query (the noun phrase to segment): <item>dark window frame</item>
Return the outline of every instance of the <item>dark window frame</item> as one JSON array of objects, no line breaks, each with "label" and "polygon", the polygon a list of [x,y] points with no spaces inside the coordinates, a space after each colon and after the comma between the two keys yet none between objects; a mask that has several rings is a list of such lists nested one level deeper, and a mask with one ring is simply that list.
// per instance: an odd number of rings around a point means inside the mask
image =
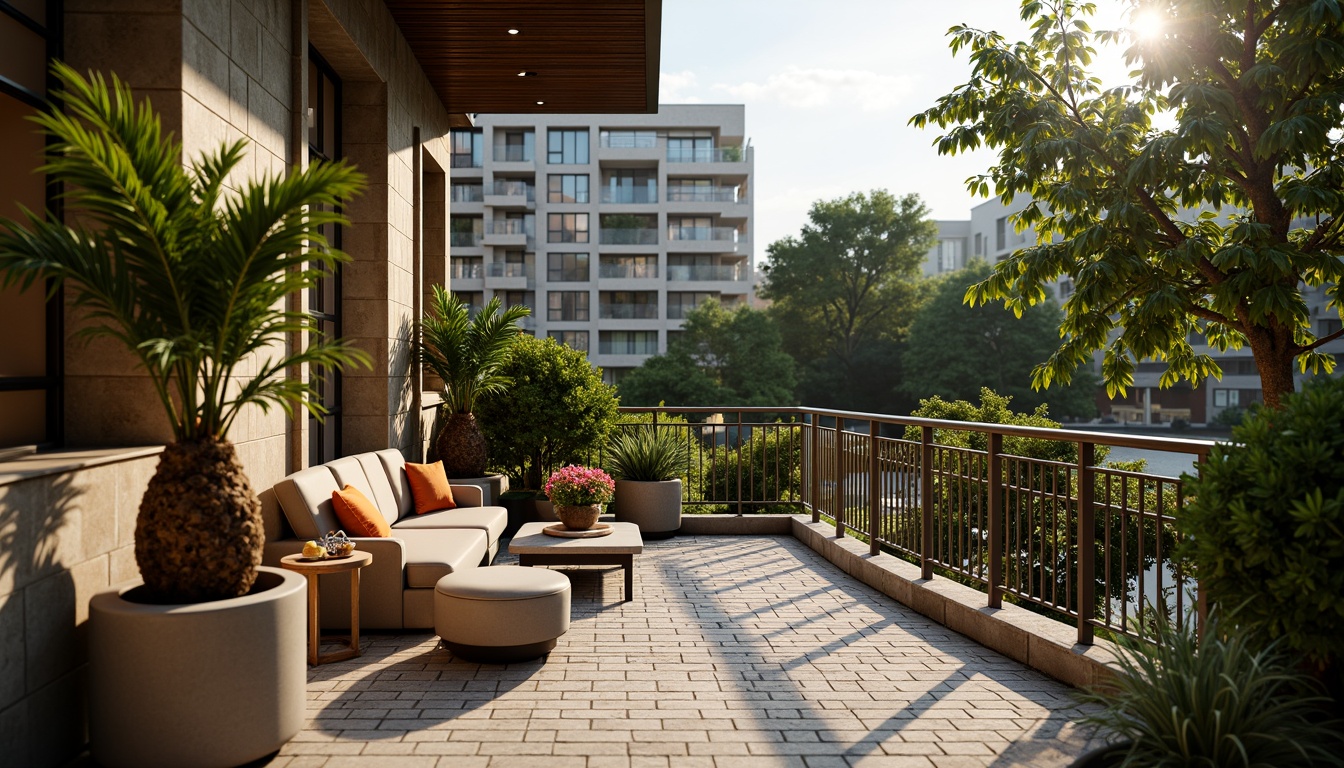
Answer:
[{"label": "dark window frame", "polygon": [[[309,467],[324,463],[340,456],[342,449],[342,422],[343,381],[339,370],[332,371],[331,402],[325,402],[319,379],[323,373],[314,365],[310,369],[310,382],[314,389],[314,397],[328,410],[322,421],[310,414],[308,455]],[[325,118],[326,88],[318,90],[314,119],[314,128],[308,142],[309,160],[336,160],[342,155],[342,139],[343,89],[341,79],[329,62],[311,45],[308,51],[310,64],[321,77],[331,80],[335,122],[332,133],[334,146],[325,148],[313,145],[312,135],[325,136],[322,122]],[[337,267],[323,281],[332,280],[332,306],[325,306],[325,290],[317,285],[310,292],[307,311],[317,322],[324,335],[330,338],[339,338],[342,331],[340,308],[343,300],[341,272]],[[332,246],[340,249],[343,238],[342,228],[335,227]],[[332,450],[327,452],[329,430]],[[314,307],[314,298],[318,298],[318,304]]]}]

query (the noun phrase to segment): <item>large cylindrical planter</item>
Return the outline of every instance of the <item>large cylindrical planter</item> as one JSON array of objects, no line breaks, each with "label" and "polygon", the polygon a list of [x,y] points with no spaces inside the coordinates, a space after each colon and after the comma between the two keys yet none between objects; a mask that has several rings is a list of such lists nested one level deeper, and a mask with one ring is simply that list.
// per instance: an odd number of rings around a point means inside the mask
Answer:
[{"label": "large cylindrical planter", "polygon": [[682,484],[680,479],[664,481],[644,481],[616,480],[615,485],[615,516],[618,521],[638,524],[642,537],[654,539],[671,537],[680,529],[681,521]]},{"label": "large cylindrical planter", "polygon": [[98,764],[112,768],[135,766],[177,766],[181,768],[209,768],[241,765],[275,752],[303,727],[306,709],[306,580],[296,572],[261,566],[253,591],[241,597],[195,604],[159,605],[134,601],[134,585],[99,593],[90,600],[89,633],[89,719],[91,755]]}]

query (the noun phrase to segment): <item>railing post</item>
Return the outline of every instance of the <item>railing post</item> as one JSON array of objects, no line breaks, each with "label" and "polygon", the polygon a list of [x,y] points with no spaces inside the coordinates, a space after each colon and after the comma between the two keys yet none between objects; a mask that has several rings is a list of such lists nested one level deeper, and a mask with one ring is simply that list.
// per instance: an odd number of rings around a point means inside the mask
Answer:
[{"label": "railing post", "polygon": [[820,493],[819,474],[820,464],[818,459],[820,442],[819,415],[813,412],[810,416],[810,441],[811,447],[809,459],[809,469],[812,523],[820,523]]},{"label": "railing post", "polygon": [[836,423],[836,459],[835,490],[834,498],[835,505],[836,538],[844,538],[845,518],[844,467],[844,441],[843,420],[837,416]]},{"label": "railing post", "polygon": [[879,443],[878,439],[879,427],[877,420],[869,420],[869,487],[868,491],[869,499],[869,515],[868,534],[870,541],[870,555],[875,556],[879,553],[878,535],[880,524],[880,498],[881,484],[880,480]]},{"label": "railing post", "polygon": [[743,512],[743,458],[741,454],[742,442],[742,432],[743,426],[742,413],[738,411],[736,421],[737,425],[735,442],[736,446],[737,486],[737,515],[741,516]]},{"label": "railing post", "polygon": [[1078,557],[1078,634],[1078,644],[1092,645],[1094,633],[1092,623],[1095,613],[1095,517],[1093,465],[1095,457],[1094,444],[1082,441],[1079,445],[1078,474],[1078,528],[1077,535]]},{"label": "railing post", "polygon": [[988,496],[988,519],[987,523],[989,544],[988,582],[989,608],[1002,608],[1003,561],[1005,545],[1004,536],[1004,504],[1005,490],[1003,480],[1003,435],[998,432],[990,432],[988,438],[987,476]]},{"label": "railing post", "polygon": [[934,429],[925,425],[921,430],[921,550],[920,554],[923,579],[931,579],[933,575],[932,555],[934,546],[933,513],[934,500],[933,477],[933,443]]}]

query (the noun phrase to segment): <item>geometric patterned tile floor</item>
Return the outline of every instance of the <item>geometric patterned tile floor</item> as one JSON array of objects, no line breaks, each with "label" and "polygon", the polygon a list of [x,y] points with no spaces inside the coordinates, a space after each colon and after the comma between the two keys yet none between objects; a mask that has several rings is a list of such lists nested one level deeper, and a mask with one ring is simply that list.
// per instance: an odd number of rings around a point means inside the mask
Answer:
[{"label": "geometric patterned tile floor", "polygon": [[[564,567],[574,586],[571,628],[545,660],[513,665],[479,665],[455,659],[431,634],[365,634],[366,653],[359,659],[317,667],[309,671],[310,722],[268,765],[274,768],[837,768],[1063,767],[1089,746],[1090,732],[1072,722],[1080,713],[1069,688],[940,626],[848,576],[790,536],[685,536],[647,544],[636,561],[635,600],[621,603],[622,578],[620,568]],[[503,546],[499,563],[512,561]]]}]

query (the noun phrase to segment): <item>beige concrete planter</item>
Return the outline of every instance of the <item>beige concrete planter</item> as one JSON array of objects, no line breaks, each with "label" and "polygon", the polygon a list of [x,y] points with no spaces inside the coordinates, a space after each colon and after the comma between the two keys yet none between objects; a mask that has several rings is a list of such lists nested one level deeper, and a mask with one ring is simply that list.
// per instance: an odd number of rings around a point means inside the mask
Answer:
[{"label": "beige concrete planter", "polygon": [[682,484],[680,479],[664,481],[641,481],[619,480],[615,481],[615,516],[618,521],[634,523],[640,527],[641,536],[654,539],[674,536],[681,527]]},{"label": "beige concrete planter", "polygon": [[89,635],[89,705],[90,747],[94,760],[109,768],[156,765],[201,768],[244,764],[276,751],[302,728],[305,715],[306,683],[306,583],[301,574],[262,566],[252,593],[241,597],[199,604],[157,605],[134,602],[124,596],[138,584],[99,593],[90,600]]}]

